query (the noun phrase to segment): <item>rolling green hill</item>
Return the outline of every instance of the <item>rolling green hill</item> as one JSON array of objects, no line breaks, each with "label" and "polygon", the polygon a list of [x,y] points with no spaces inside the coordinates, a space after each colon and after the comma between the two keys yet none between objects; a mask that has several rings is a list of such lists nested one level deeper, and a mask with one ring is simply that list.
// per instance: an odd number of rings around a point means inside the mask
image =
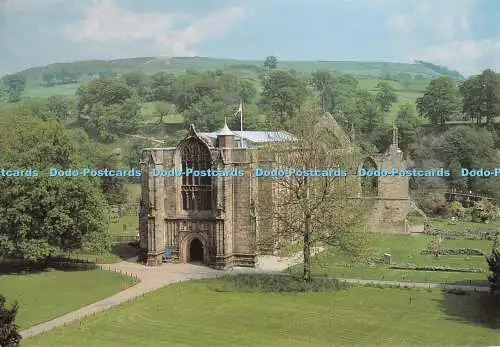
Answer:
[{"label": "rolling green hill", "polygon": [[[91,60],[66,63],[55,63],[47,66],[31,68],[20,72],[29,80],[40,80],[44,72],[65,69],[87,75],[107,71],[118,73],[134,70],[142,70],[152,72],[161,70],[180,71],[188,69],[199,70],[230,69],[246,74],[259,72],[264,61],[252,60],[243,60],[200,57],[140,57],[138,58],[107,60]],[[400,74],[419,75],[423,78],[428,79],[438,77],[442,74],[420,63],[363,62],[347,61],[281,61],[277,67],[281,69],[293,69],[300,73],[307,74],[322,69],[355,75],[378,77],[384,74],[396,75]]]}]

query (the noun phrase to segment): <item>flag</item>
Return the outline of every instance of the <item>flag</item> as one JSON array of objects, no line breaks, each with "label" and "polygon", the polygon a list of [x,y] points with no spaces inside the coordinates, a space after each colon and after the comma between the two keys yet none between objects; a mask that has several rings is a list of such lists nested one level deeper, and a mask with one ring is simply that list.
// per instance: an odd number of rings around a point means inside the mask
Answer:
[{"label": "flag", "polygon": [[241,114],[243,110],[243,105],[242,100],[239,105],[238,113],[239,112]]}]

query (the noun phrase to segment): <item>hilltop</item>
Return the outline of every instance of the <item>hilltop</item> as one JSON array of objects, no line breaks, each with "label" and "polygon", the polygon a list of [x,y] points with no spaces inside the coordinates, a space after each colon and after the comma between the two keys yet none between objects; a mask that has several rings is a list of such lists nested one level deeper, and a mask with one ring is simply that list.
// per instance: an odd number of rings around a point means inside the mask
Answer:
[{"label": "hilltop", "polygon": [[[152,73],[160,70],[181,71],[190,69],[199,71],[220,69],[231,70],[240,74],[256,74],[262,71],[263,60],[245,60],[199,57],[138,57],[136,58],[105,60],[90,60],[65,63],[56,63],[45,66],[30,68],[19,72],[29,80],[42,80],[44,73],[64,70],[73,72],[78,75],[100,74],[104,72],[116,74],[134,70],[144,70]],[[405,75],[413,79],[431,79],[445,75],[455,78],[462,77],[458,73],[433,64],[424,62],[406,63],[353,61],[279,61],[278,68],[287,70],[292,69],[301,74],[307,74],[322,69],[359,76],[380,78],[389,77],[396,79]]]}]

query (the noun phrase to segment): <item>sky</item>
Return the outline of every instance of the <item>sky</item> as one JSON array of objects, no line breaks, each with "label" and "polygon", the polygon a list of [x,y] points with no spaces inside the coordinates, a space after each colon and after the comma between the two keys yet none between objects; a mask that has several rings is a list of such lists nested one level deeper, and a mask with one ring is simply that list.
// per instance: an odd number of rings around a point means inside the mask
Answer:
[{"label": "sky", "polygon": [[163,56],[197,56],[261,60],[272,54],[280,60],[338,60],[404,62],[423,60],[455,69],[466,75],[476,74],[489,67],[500,72],[500,0],[184,0],[180,1],[166,0],[0,0],[0,74],[15,72],[29,67],[81,60]]}]

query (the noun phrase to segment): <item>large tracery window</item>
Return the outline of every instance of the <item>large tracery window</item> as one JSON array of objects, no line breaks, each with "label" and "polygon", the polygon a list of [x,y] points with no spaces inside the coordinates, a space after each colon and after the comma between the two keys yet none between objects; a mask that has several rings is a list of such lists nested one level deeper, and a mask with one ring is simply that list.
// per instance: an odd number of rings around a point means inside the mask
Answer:
[{"label": "large tracery window", "polygon": [[212,209],[212,184],[211,177],[198,175],[201,170],[206,171],[211,168],[210,152],[206,146],[198,140],[194,139],[190,139],[183,146],[181,154],[182,168],[185,174],[187,169],[192,169],[194,172],[188,175],[184,174],[182,177],[182,195],[183,209],[187,211],[206,211]]}]

